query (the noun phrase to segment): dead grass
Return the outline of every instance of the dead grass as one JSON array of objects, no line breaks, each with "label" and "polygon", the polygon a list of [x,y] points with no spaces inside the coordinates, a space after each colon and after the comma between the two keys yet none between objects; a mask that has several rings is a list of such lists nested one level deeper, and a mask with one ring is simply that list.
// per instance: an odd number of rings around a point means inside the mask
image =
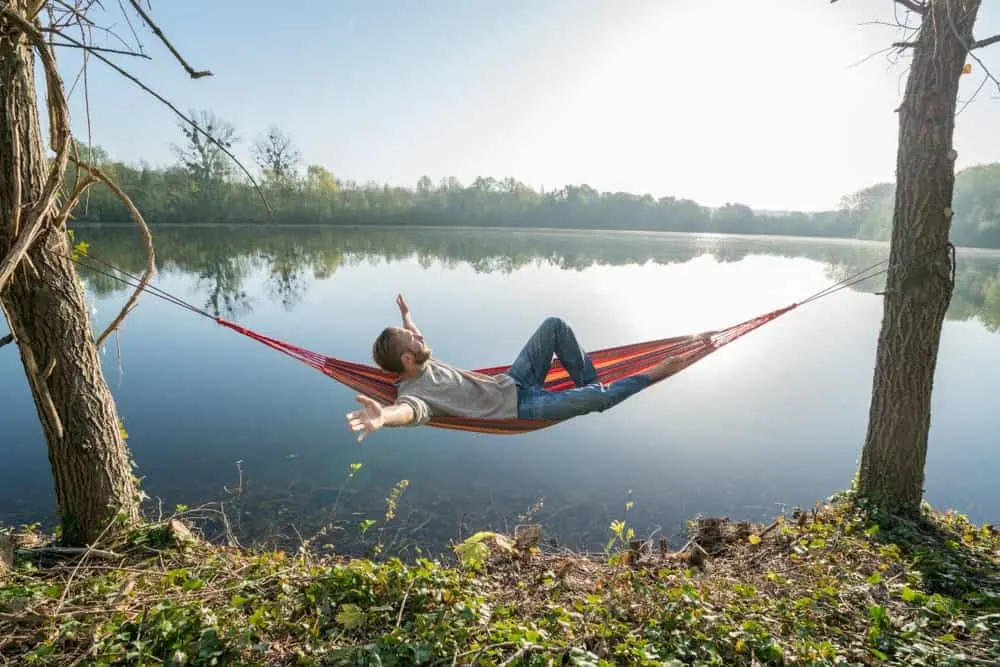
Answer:
[{"label": "dead grass", "polygon": [[996,664],[1000,659],[1000,535],[990,526],[974,526],[959,514],[930,512],[922,522],[883,528],[869,523],[846,504],[824,506],[764,527],[718,520],[692,522],[692,541],[678,553],[637,541],[603,556],[541,552],[531,531],[511,537],[484,532],[455,547],[455,560],[380,561],[247,550],[205,543],[175,521],[144,527],[125,542],[82,553],[58,553],[19,535],[16,567],[0,588],[0,664],[408,664],[575,664],[580,665],[743,664]]}]

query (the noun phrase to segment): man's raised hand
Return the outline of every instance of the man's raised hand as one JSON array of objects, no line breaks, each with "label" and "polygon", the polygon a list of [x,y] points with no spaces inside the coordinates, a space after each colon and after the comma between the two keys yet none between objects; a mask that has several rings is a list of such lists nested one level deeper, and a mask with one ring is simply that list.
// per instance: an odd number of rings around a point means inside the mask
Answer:
[{"label": "man's raised hand", "polygon": [[352,431],[358,433],[357,440],[360,443],[369,432],[373,432],[382,427],[384,423],[383,410],[382,406],[372,399],[359,393],[355,398],[362,405],[362,409],[350,412],[346,416],[348,424]]},{"label": "man's raised hand", "polygon": [[397,297],[396,302],[399,308],[404,328],[412,332],[422,338],[423,334],[414,323],[410,313],[409,308],[402,294],[398,294]]}]

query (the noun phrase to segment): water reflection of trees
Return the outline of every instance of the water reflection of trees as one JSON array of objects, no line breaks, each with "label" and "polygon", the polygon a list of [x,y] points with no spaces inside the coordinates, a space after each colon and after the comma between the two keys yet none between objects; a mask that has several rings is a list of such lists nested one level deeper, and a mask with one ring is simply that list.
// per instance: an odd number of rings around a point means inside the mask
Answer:
[{"label": "water reflection of trees", "polygon": [[[237,317],[251,310],[246,284],[251,275],[262,273],[266,295],[289,309],[303,297],[311,280],[331,277],[339,267],[362,263],[416,260],[424,268],[437,264],[451,269],[465,264],[478,273],[508,274],[530,265],[546,265],[565,270],[581,270],[594,266],[654,263],[660,265],[686,262],[703,255],[722,263],[738,262],[752,255],[802,257],[823,263],[832,283],[884,259],[889,249],[884,244],[768,237],[733,237],[706,235],[654,235],[639,233],[553,232],[518,230],[393,229],[267,228],[245,226],[229,228],[160,227],[153,229],[160,272],[178,271],[198,276],[205,308],[214,314]],[[1000,254],[958,250],[957,285],[948,316],[952,319],[976,319],[992,330],[1000,330]],[[91,244],[92,253],[138,274],[144,265],[144,250],[132,230],[108,227],[83,227],[76,232]],[[91,291],[103,297],[123,287],[116,280],[83,269]],[[880,290],[885,282],[878,276],[851,288],[869,293]]]}]

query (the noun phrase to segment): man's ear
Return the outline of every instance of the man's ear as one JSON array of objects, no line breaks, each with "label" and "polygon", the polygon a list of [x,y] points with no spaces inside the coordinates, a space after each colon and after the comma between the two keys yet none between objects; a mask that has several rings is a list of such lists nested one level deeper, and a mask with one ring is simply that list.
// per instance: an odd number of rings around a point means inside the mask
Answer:
[{"label": "man's ear", "polygon": [[400,360],[403,366],[406,367],[415,364],[415,359],[413,354],[409,352],[405,352],[401,354]]}]

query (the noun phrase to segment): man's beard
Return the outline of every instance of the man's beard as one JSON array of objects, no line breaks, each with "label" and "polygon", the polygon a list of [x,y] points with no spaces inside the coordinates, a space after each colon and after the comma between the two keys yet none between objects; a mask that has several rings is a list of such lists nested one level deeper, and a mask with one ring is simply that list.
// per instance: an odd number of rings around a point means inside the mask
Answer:
[{"label": "man's beard", "polygon": [[432,349],[426,345],[422,345],[420,349],[412,353],[416,364],[422,364],[430,359],[432,355]]}]

